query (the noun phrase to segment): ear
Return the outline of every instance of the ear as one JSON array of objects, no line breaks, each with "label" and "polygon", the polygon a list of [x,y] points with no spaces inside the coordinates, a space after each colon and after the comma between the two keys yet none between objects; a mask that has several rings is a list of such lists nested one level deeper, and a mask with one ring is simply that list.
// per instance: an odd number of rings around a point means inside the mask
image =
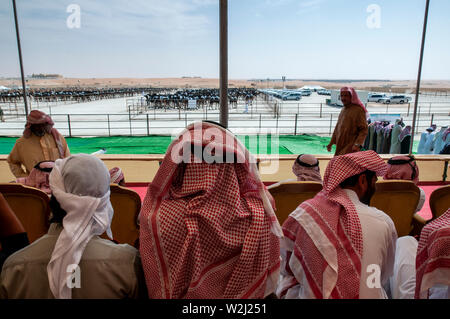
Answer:
[{"label": "ear", "polygon": [[366,189],[368,185],[368,181],[365,174],[361,174],[358,179],[358,186],[361,190],[365,190],[365,187]]}]

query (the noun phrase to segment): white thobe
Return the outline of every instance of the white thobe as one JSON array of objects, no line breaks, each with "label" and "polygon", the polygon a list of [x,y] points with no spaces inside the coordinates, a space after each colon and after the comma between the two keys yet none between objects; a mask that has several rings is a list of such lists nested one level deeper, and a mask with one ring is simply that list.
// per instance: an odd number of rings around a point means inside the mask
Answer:
[{"label": "white thobe", "polygon": [[[349,198],[354,204],[359,217],[363,236],[363,254],[361,262],[361,272],[360,291],[359,295],[361,299],[372,299],[387,298],[386,290],[382,287],[389,287],[389,279],[393,272],[395,256],[395,245],[397,237],[395,226],[391,218],[383,212],[373,207],[370,207],[360,202],[356,193],[351,190],[345,190]],[[296,277],[298,284],[290,288],[285,295],[286,299],[296,298],[301,299],[306,299],[315,298],[302,271],[299,272],[300,279]],[[283,284],[290,282],[293,278],[284,271],[286,263],[286,250],[281,248],[282,263],[280,283],[279,287],[282,288]],[[289,265],[291,269],[300,269],[300,265],[295,265],[295,260],[291,258]],[[280,295],[281,291],[279,289],[276,294]]]},{"label": "white thobe", "polygon": [[[390,280],[390,287],[392,294],[392,298],[397,299],[414,299],[416,283],[416,257],[418,245],[418,241],[414,237],[408,236],[404,236],[397,239],[396,252],[393,277]],[[431,288],[429,290],[429,299],[449,299],[450,295],[450,286],[436,284]]]}]

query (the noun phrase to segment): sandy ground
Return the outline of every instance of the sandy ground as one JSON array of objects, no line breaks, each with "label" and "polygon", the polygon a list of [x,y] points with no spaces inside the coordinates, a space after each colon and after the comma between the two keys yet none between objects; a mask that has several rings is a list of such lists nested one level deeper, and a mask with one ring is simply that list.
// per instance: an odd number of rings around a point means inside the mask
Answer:
[{"label": "sandy ground", "polygon": [[[27,79],[27,84],[30,88],[63,87],[134,87],[138,86],[147,87],[206,88],[219,88],[219,79],[197,78],[68,78],[46,79]],[[305,85],[312,86],[319,85],[328,89],[335,89],[345,86],[352,86],[358,89],[374,91],[387,91],[407,93],[412,93],[416,85],[416,80],[392,81],[341,81],[299,80],[291,81],[287,80],[284,84],[288,88],[299,88]],[[281,80],[245,80],[229,79],[229,87],[282,88],[284,83]],[[421,85],[422,91],[448,91],[450,95],[450,80],[422,80]],[[8,87],[21,86],[20,79],[0,79],[0,84]]]}]

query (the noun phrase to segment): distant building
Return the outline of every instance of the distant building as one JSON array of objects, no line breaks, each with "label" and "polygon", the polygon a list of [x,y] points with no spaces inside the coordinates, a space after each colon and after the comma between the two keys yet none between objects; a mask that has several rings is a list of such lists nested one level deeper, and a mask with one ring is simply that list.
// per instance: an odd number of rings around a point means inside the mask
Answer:
[{"label": "distant building", "polygon": [[63,78],[63,76],[58,74],[44,74],[40,73],[42,74],[32,74],[31,77],[33,79],[54,79]]}]

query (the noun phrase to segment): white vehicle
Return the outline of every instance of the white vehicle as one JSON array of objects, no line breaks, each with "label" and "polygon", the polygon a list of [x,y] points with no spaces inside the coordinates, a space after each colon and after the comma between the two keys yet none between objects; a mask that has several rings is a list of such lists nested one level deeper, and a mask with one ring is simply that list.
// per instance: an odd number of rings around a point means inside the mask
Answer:
[{"label": "white vehicle", "polygon": [[386,94],[381,94],[371,93],[373,94],[369,94],[368,98],[368,102],[375,102],[382,103],[383,101],[383,99],[387,98]]},{"label": "white vehicle", "polygon": [[[342,102],[340,98],[340,90],[332,90],[331,92],[330,101],[330,105],[343,106]],[[356,90],[356,94],[357,93],[359,98],[362,102],[362,103],[366,105],[368,101],[369,92],[368,91],[364,91]]]},{"label": "white vehicle", "polygon": [[307,89],[303,89],[299,92],[301,92],[301,95],[306,96],[310,96],[311,94],[311,90]]},{"label": "white vehicle", "polygon": [[302,93],[298,92],[291,92],[287,93],[282,96],[282,100],[295,100],[297,101],[301,99],[302,97]]},{"label": "white vehicle", "polygon": [[404,95],[395,95],[381,99],[381,103],[388,104],[392,103],[401,104],[408,103],[412,100],[411,97],[408,97]]}]

